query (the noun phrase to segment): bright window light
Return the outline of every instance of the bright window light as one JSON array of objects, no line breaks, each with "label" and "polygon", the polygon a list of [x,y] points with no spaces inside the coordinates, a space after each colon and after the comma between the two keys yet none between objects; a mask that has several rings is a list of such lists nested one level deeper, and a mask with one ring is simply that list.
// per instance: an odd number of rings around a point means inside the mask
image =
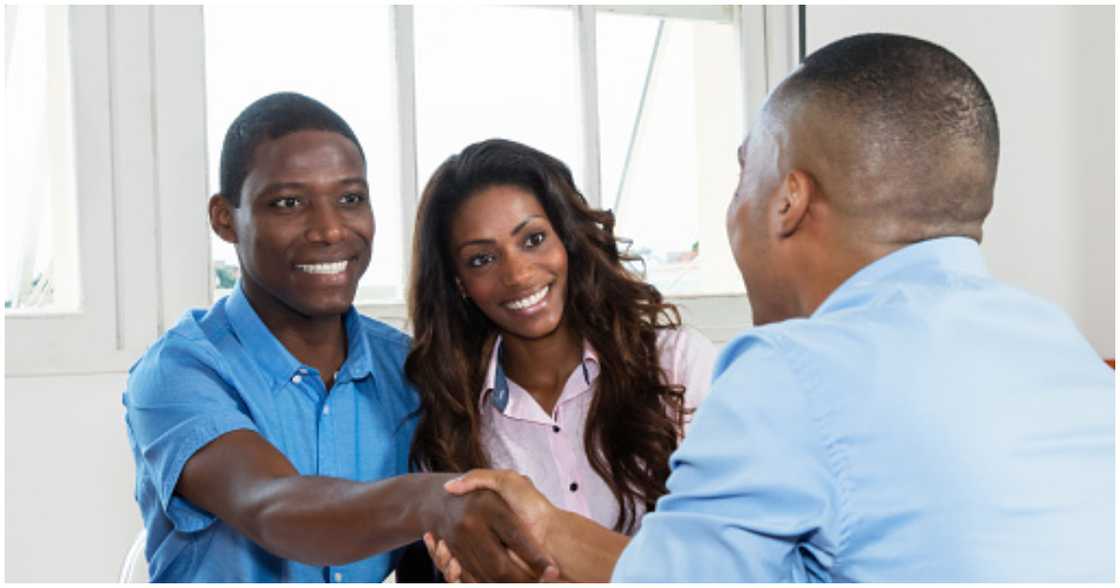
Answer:
[{"label": "bright window light", "polygon": [[5,194],[6,202],[6,270],[5,311],[68,311],[78,309],[79,303],[77,209],[75,200],[73,118],[68,11],[67,7],[27,6],[5,6],[6,46],[5,72],[6,158]]},{"label": "bright window light", "polygon": [[577,59],[573,10],[544,7],[415,6],[417,141],[420,190],[440,163],[469,144],[494,137],[516,140],[557,157],[570,167],[578,185],[582,177]]},{"label": "bright window light", "polygon": [[726,242],[724,224],[725,210],[738,178],[736,151],[742,127],[742,106],[735,27],[729,22],[658,18],[653,16],[616,14],[600,11],[596,22],[597,32],[600,138],[602,171],[602,206],[616,211],[616,234],[632,240],[631,250],[644,258],[647,279],[667,295],[726,294],[744,291]]}]

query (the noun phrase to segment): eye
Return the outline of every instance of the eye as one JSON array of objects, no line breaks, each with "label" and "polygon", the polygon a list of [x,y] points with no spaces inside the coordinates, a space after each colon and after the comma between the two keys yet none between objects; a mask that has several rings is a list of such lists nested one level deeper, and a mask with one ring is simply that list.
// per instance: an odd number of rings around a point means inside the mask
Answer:
[{"label": "eye", "polygon": [[286,196],[284,197],[280,197],[275,199],[270,202],[270,206],[281,209],[293,209],[303,204],[300,198],[292,196]]},{"label": "eye", "polygon": [[339,198],[339,203],[345,205],[356,205],[368,200],[368,196],[366,194],[358,192],[352,192],[345,194]]},{"label": "eye", "polygon": [[467,261],[467,265],[472,268],[480,268],[494,261],[494,256],[489,254],[480,254],[469,257]]},{"label": "eye", "polygon": [[526,247],[530,248],[534,248],[540,245],[545,241],[546,235],[544,232],[538,232],[530,235],[526,238],[525,243]]}]

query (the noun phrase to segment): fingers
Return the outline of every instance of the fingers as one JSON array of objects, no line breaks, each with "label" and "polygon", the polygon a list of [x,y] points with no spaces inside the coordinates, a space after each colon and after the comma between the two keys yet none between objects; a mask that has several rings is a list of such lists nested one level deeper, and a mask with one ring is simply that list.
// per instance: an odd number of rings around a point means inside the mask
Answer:
[{"label": "fingers", "polygon": [[440,541],[439,547],[444,549],[448,554],[448,558],[447,567],[441,569],[442,576],[444,574],[444,579],[450,582],[458,582],[463,576],[463,567],[459,566],[459,560],[458,560],[451,556],[444,542]]},{"label": "fingers", "polygon": [[442,539],[437,544],[432,533],[429,532],[424,534],[423,541],[434,564],[447,582],[459,582],[462,571],[459,562],[455,559],[450,550]]}]

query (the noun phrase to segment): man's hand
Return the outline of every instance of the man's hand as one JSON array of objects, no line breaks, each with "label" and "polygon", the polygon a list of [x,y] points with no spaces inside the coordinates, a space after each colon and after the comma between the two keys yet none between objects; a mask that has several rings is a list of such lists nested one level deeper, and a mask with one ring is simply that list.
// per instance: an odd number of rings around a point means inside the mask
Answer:
[{"label": "man's hand", "polygon": [[445,504],[429,528],[430,532],[441,539],[460,565],[465,579],[476,579],[485,582],[505,581],[528,582],[558,577],[558,567],[544,551],[539,537],[526,528],[525,524],[497,494],[479,486],[459,493],[467,495],[445,494]]},{"label": "man's hand", "polygon": [[481,490],[490,490],[497,493],[524,522],[538,543],[543,545],[547,536],[548,525],[559,511],[552,503],[537,490],[528,477],[509,470],[475,469],[444,484],[444,488],[449,492],[456,495],[463,495]]},{"label": "man's hand", "polygon": [[[533,486],[529,479],[512,471],[474,470],[465,475],[445,483],[446,491],[457,494],[490,490],[498,493],[525,522],[538,543],[547,547],[555,557],[566,582],[609,582],[614,567],[629,538],[604,527],[590,519],[556,508]],[[447,566],[454,560],[450,558],[440,558]],[[450,553],[459,555],[452,545]],[[438,545],[435,551],[439,554]]]}]

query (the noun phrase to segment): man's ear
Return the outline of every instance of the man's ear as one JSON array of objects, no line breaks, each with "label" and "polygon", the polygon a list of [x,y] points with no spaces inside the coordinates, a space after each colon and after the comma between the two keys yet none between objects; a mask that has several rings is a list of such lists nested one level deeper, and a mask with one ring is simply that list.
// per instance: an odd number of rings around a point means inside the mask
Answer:
[{"label": "man's ear", "polygon": [[216,234],[224,240],[230,243],[237,243],[238,239],[235,231],[233,218],[234,214],[232,205],[220,194],[215,194],[209,199],[208,209],[210,225]]},{"label": "man's ear", "polygon": [[808,173],[798,169],[794,169],[784,178],[782,187],[774,213],[774,221],[776,225],[776,234],[783,238],[791,236],[798,230],[808,213],[810,200],[815,197],[816,183]]}]

